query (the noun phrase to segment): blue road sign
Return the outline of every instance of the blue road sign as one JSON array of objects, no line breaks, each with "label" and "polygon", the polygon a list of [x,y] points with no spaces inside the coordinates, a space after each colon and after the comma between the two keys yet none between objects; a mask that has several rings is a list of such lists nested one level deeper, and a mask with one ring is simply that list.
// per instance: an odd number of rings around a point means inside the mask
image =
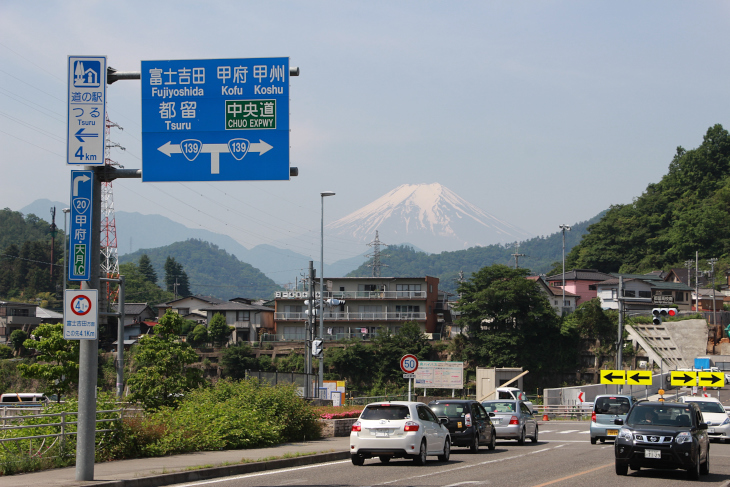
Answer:
[{"label": "blue road sign", "polygon": [[90,265],[91,255],[93,186],[94,180],[94,172],[89,170],[71,170],[71,220],[69,244],[69,274],[68,279],[74,281],[88,281],[90,277]]},{"label": "blue road sign", "polygon": [[106,56],[68,56],[68,68],[67,165],[104,165],[105,133]]},{"label": "blue road sign", "polygon": [[142,108],[142,178],[144,182],[187,181],[289,180],[289,58],[256,58],[241,59],[141,61]]}]

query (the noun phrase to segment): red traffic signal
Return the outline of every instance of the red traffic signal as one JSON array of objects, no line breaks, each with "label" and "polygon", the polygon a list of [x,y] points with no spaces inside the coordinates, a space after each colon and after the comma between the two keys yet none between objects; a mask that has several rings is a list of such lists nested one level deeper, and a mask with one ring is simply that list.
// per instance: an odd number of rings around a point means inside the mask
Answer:
[{"label": "red traffic signal", "polygon": [[658,325],[662,323],[663,318],[668,317],[672,317],[676,316],[677,312],[676,308],[653,308],[652,312],[653,318],[653,324]]}]

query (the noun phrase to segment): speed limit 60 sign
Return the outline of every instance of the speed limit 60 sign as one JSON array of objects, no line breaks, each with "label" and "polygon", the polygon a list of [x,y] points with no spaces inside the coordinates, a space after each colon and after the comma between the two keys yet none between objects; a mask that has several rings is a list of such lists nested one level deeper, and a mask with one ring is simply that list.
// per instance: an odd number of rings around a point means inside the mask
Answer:
[{"label": "speed limit 60 sign", "polygon": [[65,295],[64,304],[64,339],[69,340],[93,340],[97,338],[98,320],[98,290],[67,290]]},{"label": "speed limit 60 sign", "polygon": [[402,357],[400,361],[400,366],[403,372],[407,374],[411,374],[415,372],[418,368],[418,360],[416,356],[411,354],[407,354]]}]

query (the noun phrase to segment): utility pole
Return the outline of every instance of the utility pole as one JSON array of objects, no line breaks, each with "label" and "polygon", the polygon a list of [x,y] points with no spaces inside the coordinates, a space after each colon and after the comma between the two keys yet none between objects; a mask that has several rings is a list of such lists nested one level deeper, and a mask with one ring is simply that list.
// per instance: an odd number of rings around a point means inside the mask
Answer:
[{"label": "utility pole", "polygon": [[[617,345],[616,366],[616,370],[623,370],[623,327],[624,323],[623,314],[623,276],[619,276],[618,294],[617,298],[618,304],[618,336]],[[622,392],[623,386],[619,386],[619,393]]]},{"label": "utility pole", "polygon": [[567,225],[563,224],[559,226],[562,232],[562,292],[561,316],[564,315],[565,303],[565,230],[571,231],[571,227]]},{"label": "utility pole", "polygon": [[699,312],[700,310],[699,306],[700,304],[699,281],[699,269],[698,265],[699,261],[698,251],[696,251],[695,268],[696,269],[695,276],[696,299],[695,307],[695,311]]},{"label": "utility pole", "polygon": [[511,254],[515,259],[515,268],[516,270],[519,266],[519,257],[526,257],[526,254],[519,253],[519,245],[516,245],[516,248],[515,253]]},{"label": "utility pole", "polygon": [[309,276],[307,280],[309,289],[308,309],[305,334],[305,362],[306,380],[305,397],[309,398],[314,397],[311,388],[312,356],[312,347],[314,315],[313,310],[315,309],[314,304],[314,293],[315,271],[313,261],[309,261]]},{"label": "utility pole", "polygon": [[716,309],[716,304],[715,297],[716,299],[715,290],[715,275],[714,271],[715,263],[719,260],[716,258],[711,258],[708,262],[711,266],[712,284],[712,288],[713,294],[712,292],[713,306],[712,305],[713,313],[713,326],[714,330],[713,335],[713,352],[717,336],[717,332]]}]

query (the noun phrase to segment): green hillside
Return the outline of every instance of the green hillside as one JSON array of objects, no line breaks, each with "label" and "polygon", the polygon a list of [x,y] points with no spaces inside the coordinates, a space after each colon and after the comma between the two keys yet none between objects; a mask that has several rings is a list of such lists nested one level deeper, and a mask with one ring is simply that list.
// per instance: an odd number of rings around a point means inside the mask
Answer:
[{"label": "green hillside", "polygon": [[231,299],[237,297],[256,299],[272,299],[274,292],[282,289],[257,269],[240,261],[234,256],[212,244],[201,240],[190,239],[166,246],[152,249],[142,249],[120,257],[120,263],[137,262],[143,253],[148,256],[159,279],[158,284],[164,287],[164,265],[166,258],[170,256],[180,263],[188,277],[192,294],[210,295],[223,299]]},{"label": "green hillside", "polygon": [[726,231],[730,226],[730,134],[719,124],[708,129],[701,145],[689,151],[679,146],[669,166],[669,170],[659,183],[649,185],[643,194],[629,204],[612,206],[600,221],[589,227],[590,232],[567,256],[567,265],[571,268],[594,268],[604,272],[640,273],[657,269],[667,270],[671,267],[685,267],[684,261],[695,259],[695,251],[699,252],[700,269],[708,269],[707,259],[720,258],[718,275],[727,268],[728,254],[730,247],[730,234]]},{"label": "green hillside", "polygon": [[[464,272],[464,279],[468,279],[470,275],[483,267],[495,264],[514,266],[515,243],[508,245],[493,245],[482,247],[473,247],[465,250],[442,252],[438,254],[429,254],[415,250],[408,246],[397,246],[389,247],[382,252],[381,262],[389,267],[381,267],[381,276],[408,277],[429,275],[440,278],[439,288],[455,294],[460,271]],[[534,274],[545,274],[554,269],[562,260],[562,233],[558,232],[545,237],[538,237],[519,243],[519,253],[526,255],[519,258],[519,267],[528,268]],[[600,220],[602,213],[590,220],[572,225],[572,230],[566,233],[566,254],[574,246],[578,244],[590,225]],[[372,276],[371,259],[347,275],[351,277]]]}]

